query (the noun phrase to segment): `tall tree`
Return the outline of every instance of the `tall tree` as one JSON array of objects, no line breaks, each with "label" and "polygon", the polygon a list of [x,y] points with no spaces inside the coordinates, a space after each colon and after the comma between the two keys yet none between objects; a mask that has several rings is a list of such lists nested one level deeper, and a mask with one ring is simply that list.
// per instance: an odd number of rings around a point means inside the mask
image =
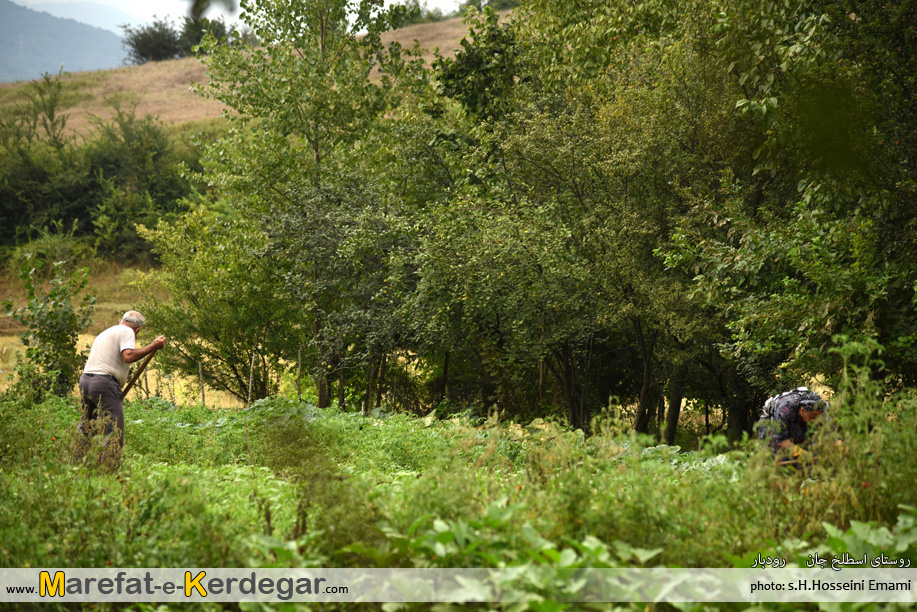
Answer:
[{"label": "tall tree", "polygon": [[914,27],[917,17],[909,3],[781,2],[745,2],[726,9],[722,16],[721,53],[744,92],[736,107],[759,125],[753,172],[726,174],[717,195],[697,198],[693,222],[683,225],[678,256],[669,260],[697,270],[697,286],[713,301],[724,304],[733,337],[729,350],[733,356],[771,359],[782,354],[780,373],[793,382],[813,374],[837,374],[841,365],[830,349],[836,335],[877,339],[889,349],[885,355],[889,373],[908,381],[917,379],[915,299],[914,239],[917,228],[914,162],[907,152],[914,147],[914,61]]},{"label": "tall tree", "polygon": [[[242,17],[263,44],[260,48],[219,46],[213,37],[206,37],[203,46],[212,81],[201,90],[232,108],[230,135],[211,150],[221,169],[212,180],[234,206],[259,219],[262,230],[269,238],[267,249],[284,272],[289,292],[298,299],[312,332],[310,340],[317,358],[311,367],[322,407],[329,402],[327,379],[330,355],[344,343],[332,340],[338,331],[325,328],[342,309],[344,288],[359,282],[342,273],[341,248],[366,211],[380,206],[372,189],[361,188],[360,170],[352,168],[358,141],[367,135],[392,103],[393,79],[401,65],[397,47],[384,51],[378,35],[405,15],[404,6],[384,10],[382,0],[316,0],[290,2],[242,2]],[[379,83],[369,79],[374,68],[383,72]]]}]

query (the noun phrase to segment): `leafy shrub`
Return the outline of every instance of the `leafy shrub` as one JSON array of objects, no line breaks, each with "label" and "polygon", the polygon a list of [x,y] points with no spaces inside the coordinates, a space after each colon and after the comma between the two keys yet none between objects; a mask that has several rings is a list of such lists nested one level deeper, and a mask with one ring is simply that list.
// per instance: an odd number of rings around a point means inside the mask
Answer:
[{"label": "leafy shrub", "polygon": [[190,16],[185,16],[182,21],[181,30],[179,38],[179,45],[183,56],[190,56],[195,53],[195,49],[201,42],[205,35],[209,34],[217,40],[225,40],[231,32],[227,28],[223,19],[210,19],[203,17],[196,19]]},{"label": "leafy shrub", "polygon": [[41,373],[40,385],[59,395],[67,395],[71,393],[79,374],[82,358],[76,347],[79,333],[90,325],[95,302],[94,296],[84,296],[79,307],[74,303],[87,284],[88,280],[86,268],[69,273],[65,266],[66,262],[61,261],[53,263],[54,273],[49,289],[46,293],[39,282],[39,271],[44,264],[29,257],[22,262],[20,278],[24,281],[28,300],[26,306],[13,310],[13,300],[8,300],[2,305],[9,310],[9,314],[27,328],[21,335],[22,341],[27,348],[26,357]]},{"label": "leafy shrub", "polygon": [[188,478],[152,480],[136,477],[123,468],[117,478],[93,473],[84,467],[65,464],[47,464],[0,475],[0,480],[10,502],[0,507],[0,560],[7,568],[24,564],[91,567],[120,566],[179,566],[183,563],[199,563],[205,567],[226,563],[242,565],[245,550],[235,545],[234,523],[227,524],[226,517],[215,515],[197,493],[197,489]]},{"label": "leafy shrub", "polygon": [[27,105],[16,109],[0,118],[0,246],[16,255],[13,245],[31,242],[17,250],[35,253],[51,262],[64,259],[80,264],[94,255],[93,246],[100,247],[100,255],[116,257],[121,261],[142,261],[148,257],[148,246],[138,239],[134,226],[138,223],[153,224],[157,220],[189,209],[184,199],[192,193],[192,184],[182,176],[182,163],[192,171],[200,170],[198,148],[183,143],[178,147],[170,137],[163,125],[151,117],[137,117],[133,109],[115,108],[114,117],[108,121],[96,120],[85,140],[79,141],[67,135],[60,77],[48,77],[34,86],[35,92]]},{"label": "leafy shrub", "polygon": [[[119,475],[106,475],[66,463],[66,440],[79,414],[74,402],[47,396],[27,411],[21,398],[0,398],[0,485],[8,494],[0,499],[0,563],[53,565],[71,558],[80,564],[243,566],[432,567],[520,567],[519,580],[501,586],[530,594],[534,601],[563,599],[565,592],[540,579],[567,568],[652,565],[681,566],[744,566],[759,551],[789,557],[818,551],[913,555],[917,533],[912,509],[917,498],[904,479],[913,475],[913,404],[910,395],[884,397],[852,370],[847,395],[832,399],[832,413],[839,430],[826,429],[818,464],[802,469],[774,466],[769,452],[753,443],[731,449],[722,437],[708,440],[699,451],[685,453],[672,446],[644,447],[647,438],[626,437],[612,424],[599,424],[593,437],[539,419],[528,424],[392,415],[361,417],[278,397],[262,400],[243,410],[217,411],[174,405],[158,398],[128,404],[125,460]],[[86,526],[108,513],[111,533]],[[876,461],[877,449],[890,454],[893,462]],[[831,443],[839,434],[846,443],[843,453]],[[246,420],[252,453],[246,445]]]},{"label": "leafy shrub", "polygon": [[173,24],[165,19],[156,19],[150,24],[135,27],[128,25],[121,26],[125,34],[123,44],[127,51],[127,61],[137,65],[153,62],[189,57],[195,54],[195,48],[200,45],[204,37],[209,35],[218,41],[226,40],[237,36],[247,41],[252,41],[251,33],[239,33],[233,28],[228,28],[222,18],[214,19],[186,16],[181,21],[180,28],[176,28]]},{"label": "leafy shrub", "polygon": [[241,428],[231,419],[213,413],[198,406],[180,407],[154,396],[146,400],[138,400],[127,405],[125,409],[125,453],[142,456],[144,461],[192,464],[205,467],[234,464],[246,457]]},{"label": "leafy shrub", "polygon": [[430,23],[442,21],[453,16],[453,15],[445,13],[437,7],[429,8],[426,2],[421,3],[420,0],[407,0],[400,3],[405,9],[404,15],[402,19],[404,26],[423,23]]},{"label": "leafy shrub", "polygon": [[[42,262],[41,270],[46,277],[54,271],[54,262],[67,261],[74,266],[83,266],[90,263],[95,258],[96,252],[92,245],[91,241],[77,235],[78,224],[74,221],[69,230],[63,230],[63,223],[59,220],[54,220],[50,226],[37,229],[37,235],[32,237],[23,245],[10,249],[9,264],[11,272],[15,272],[18,276],[20,262],[31,254],[35,262]],[[42,280],[49,280],[49,277]]]},{"label": "leafy shrub", "polygon": [[128,25],[121,26],[124,31],[123,44],[127,53],[127,59],[130,63],[139,64],[180,58],[184,54],[180,36],[171,23],[165,19],[154,19],[153,23],[135,27]]},{"label": "leafy shrub", "polygon": [[98,206],[93,210],[92,218],[95,229],[95,245],[100,251],[123,261],[140,261],[149,258],[149,247],[137,234],[134,226],[155,223],[160,216],[148,192],[140,193],[117,185],[111,181],[103,180],[103,196]]},{"label": "leafy shrub", "polygon": [[139,307],[147,315],[148,325],[172,338],[169,351],[163,353],[160,364],[173,371],[197,378],[202,362],[204,379],[210,387],[227,391],[244,402],[248,400],[250,376],[252,380],[251,396],[255,400],[277,393],[283,369],[280,359],[295,359],[301,320],[284,291],[279,271],[268,260],[250,258],[263,247],[264,238],[243,221],[215,221],[199,209],[172,224],[160,223],[155,230],[140,228],[140,235],[151,242],[164,267],[141,275],[136,285],[145,296],[153,296],[156,289],[168,291],[171,300],[165,302],[148,298]]}]

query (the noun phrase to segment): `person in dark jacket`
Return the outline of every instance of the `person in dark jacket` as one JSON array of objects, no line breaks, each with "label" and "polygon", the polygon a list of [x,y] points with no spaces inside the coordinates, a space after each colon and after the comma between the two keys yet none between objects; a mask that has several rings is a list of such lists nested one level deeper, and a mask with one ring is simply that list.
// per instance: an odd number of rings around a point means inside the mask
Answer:
[{"label": "person in dark jacket", "polygon": [[819,394],[804,387],[800,387],[771,397],[765,402],[760,419],[756,428],[759,440],[765,441],[779,459],[798,458],[809,443],[810,423],[822,417],[827,418],[828,403]]}]

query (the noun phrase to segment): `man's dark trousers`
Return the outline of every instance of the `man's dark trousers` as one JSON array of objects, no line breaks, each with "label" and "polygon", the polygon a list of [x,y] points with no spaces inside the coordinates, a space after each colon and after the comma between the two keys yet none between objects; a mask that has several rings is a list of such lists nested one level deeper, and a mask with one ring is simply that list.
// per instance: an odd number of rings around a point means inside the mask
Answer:
[{"label": "man's dark trousers", "polygon": [[[92,436],[102,434],[106,437],[105,450],[102,456],[102,461],[113,461],[116,467],[119,463],[124,440],[124,422],[123,399],[120,384],[112,376],[83,374],[79,381],[83,413],[78,429],[82,435],[79,442],[81,446],[76,456],[80,460],[87,450]],[[113,432],[118,438],[114,439]]]}]

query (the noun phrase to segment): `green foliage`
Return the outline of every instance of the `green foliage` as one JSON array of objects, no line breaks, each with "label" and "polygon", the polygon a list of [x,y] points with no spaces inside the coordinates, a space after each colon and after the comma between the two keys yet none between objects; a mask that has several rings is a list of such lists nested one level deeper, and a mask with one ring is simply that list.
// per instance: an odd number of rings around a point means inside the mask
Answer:
[{"label": "green foliage", "polygon": [[128,25],[121,26],[124,31],[124,46],[127,53],[127,60],[131,63],[139,65],[144,63],[176,59],[182,57],[186,52],[186,45],[182,44],[181,35],[170,22],[163,18],[159,18],[148,24],[135,27]]},{"label": "green foliage", "polygon": [[145,258],[149,255],[146,244],[141,241],[135,230],[135,225],[151,225],[158,221],[153,200],[148,193],[139,193],[117,186],[110,180],[103,182],[105,192],[99,205],[93,212],[93,224],[95,228],[95,245],[99,252],[107,253],[115,257],[122,257],[127,261],[137,261]]},{"label": "green foliage", "polygon": [[865,556],[870,559],[879,558],[882,554],[900,559],[913,559],[917,554],[917,509],[911,506],[902,505],[895,525],[890,529],[872,522],[851,521],[851,526],[845,531],[828,524],[824,525],[828,535],[823,548],[836,555],[848,553],[857,558]]},{"label": "green foliage", "polygon": [[54,271],[54,262],[66,261],[75,266],[83,266],[91,262],[96,256],[96,251],[86,238],[77,237],[77,223],[73,224],[69,230],[65,230],[61,221],[53,222],[50,227],[37,228],[35,234],[31,235],[24,245],[9,249],[8,264],[11,272],[18,274],[19,263],[30,256],[36,262],[41,262],[40,271],[43,279],[47,281],[48,275]]},{"label": "green foliage", "polygon": [[[8,566],[48,566],[67,562],[85,566],[169,566],[191,563],[209,567],[515,567],[515,577],[497,586],[537,601],[561,599],[586,587],[558,579],[571,569],[655,566],[747,566],[759,551],[804,560],[811,553],[912,557],[914,553],[914,490],[904,483],[915,476],[913,397],[879,398],[864,366],[870,365],[869,348],[848,344],[841,358],[850,365],[846,396],[832,402],[832,414],[846,445],[843,455],[834,450],[831,430],[818,464],[808,474],[774,466],[767,451],[753,446],[723,454],[725,439],[711,439],[701,451],[684,453],[675,447],[643,447],[640,439],[621,435],[619,422],[599,421],[591,437],[538,419],[523,426],[513,422],[422,419],[398,415],[361,418],[275,396],[241,410],[217,411],[173,405],[159,399],[129,403],[124,461],[120,474],[104,474],[67,463],[68,445],[80,409],[71,401],[48,397],[24,411],[22,397],[0,397],[0,480],[7,494],[0,501],[0,560]],[[250,430],[252,466],[244,431]]]},{"label": "green foliage", "polygon": [[182,21],[179,44],[183,56],[190,56],[194,55],[196,47],[201,44],[204,38],[208,34],[218,41],[226,41],[227,37],[236,32],[227,29],[224,19],[209,19],[204,17],[197,19],[189,16],[185,16]]},{"label": "green foliage", "polygon": [[451,17],[451,15],[443,12],[439,7],[429,8],[426,2],[422,3],[418,0],[407,0],[401,4],[406,8],[406,14],[403,23],[404,26],[423,23],[430,23],[442,21]]},{"label": "green foliage", "polygon": [[183,164],[192,170],[200,170],[198,150],[192,146],[177,146],[160,122],[150,117],[138,118],[133,109],[116,108],[114,116],[110,121],[97,120],[84,141],[80,142],[67,135],[63,85],[59,77],[48,76],[29,87],[35,90],[28,103],[7,113],[0,124],[0,244],[5,247],[35,239],[37,234],[43,234],[45,239],[59,233],[60,241],[74,244],[74,256],[90,255],[88,245],[97,247],[99,255],[116,258],[127,263],[149,262],[149,249],[137,236],[134,226],[138,223],[154,224],[157,220],[188,209],[182,199],[192,193],[192,184],[183,175]]},{"label": "green foliage", "polygon": [[[211,147],[211,158],[220,168],[209,178],[231,205],[269,237],[263,254],[284,280],[285,290],[303,316],[294,349],[305,348],[306,367],[318,388],[319,405],[329,404],[328,379],[359,364],[379,363],[379,348],[395,334],[390,299],[384,286],[387,253],[396,249],[404,229],[397,202],[372,170],[383,155],[372,142],[358,142],[375,134],[385,111],[395,105],[393,80],[405,71],[398,46],[382,49],[379,33],[398,24],[407,10],[402,5],[383,10],[380,2],[321,1],[289,6],[242,3],[243,19],[265,45],[259,48],[219,47],[211,36],[204,43],[212,82],[202,90],[232,108],[230,136]],[[371,82],[369,73],[376,67],[382,73],[382,83]],[[253,71],[260,75],[257,80],[245,77]]]},{"label": "green foliage", "polygon": [[827,351],[835,334],[875,339],[887,347],[886,367],[909,384],[914,380],[913,329],[913,269],[910,264],[913,228],[913,166],[901,152],[913,142],[909,136],[889,138],[914,117],[900,108],[903,83],[894,74],[913,59],[900,44],[903,34],[896,24],[883,31],[874,28],[876,22],[895,24],[900,5],[828,3],[784,4],[778,2],[737,4],[722,17],[721,54],[744,90],[736,109],[757,122],[761,135],[755,144],[753,174],[726,174],[716,195],[697,197],[698,217],[684,223],[678,252],[683,266],[695,269],[697,291],[725,306],[733,337],[730,350],[734,356],[779,356],[794,381],[803,373],[840,374],[839,362]]},{"label": "green foliage", "polygon": [[437,81],[440,85],[442,95],[457,99],[470,112],[482,119],[496,119],[509,102],[509,98],[518,73],[514,31],[507,23],[499,24],[499,14],[488,5],[478,18],[469,17],[473,42],[464,37],[461,42],[462,48],[457,50],[454,58],[437,57],[433,65]]},{"label": "green foliage", "polygon": [[30,229],[50,226],[52,222],[63,223],[69,226],[73,220],[72,206],[66,200],[62,202],[59,194],[63,189],[79,195],[82,190],[78,171],[74,170],[73,140],[65,135],[67,117],[62,112],[63,91],[60,75],[44,74],[41,80],[30,83],[28,101],[5,112],[0,124],[0,170],[4,179],[0,184],[0,240],[4,245],[27,233]]},{"label": "green foliage", "polygon": [[[252,400],[277,393],[282,368],[279,360],[295,358],[300,325],[295,310],[282,290],[282,278],[267,260],[257,264],[250,259],[264,246],[264,238],[242,220],[218,221],[199,209],[171,225],[163,222],[154,229],[141,228],[142,236],[150,242],[164,268],[140,274],[137,286],[142,295],[148,296],[139,307],[146,316],[151,328],[170,337],[169,351],[163,351],[159,359],[160,365],[188,376],[197,376],[201,364],[207,385],[227,391],[244,402],[248,400],[250,379]],[[151,297],[157,289],[168,291],[170,301],[162,302]]]},{"label": "green foliage", "polygon": [[54,275],[47,290],[42,285],[39,271],[43,263],[28,257],[21,262],[20,279],[24,282],[28,301],[26,305],[15,309],[12,300],[5,301],[3,305],[11,316],[27,329],[19,335],[26,348],[26,358],[40,373],[39,383],[41,387],[62,396],[71,394],[82,366],[83,356],[77,349],[78,334],[89,326],[95,302],[94,296],[83,296],[81,302],[76,304],[88,281],[88,270],[84,268],[72,272],[67,269],[65,260],[53,263]]},{"label": "green foliage", "polygon": [[[213,80],[200,90],[230,107],[229,134],[209,147],[208,178],[228,216],[245,219],[258,247],[231,259],[230,279],[250,268],[271,268],[281,280],[271,291],[287,295],[296,313],[295,346],[270,354],[291,361],[301,351],[320,406],[329,406],[336,384],[340,404],[399,406],[396,388],[409,389],[400,405],[426,414],[441,401],[469,401],[516,418],[559,416],[584,431],[613,395],[629,406],[635,430],[675,440],[684,400],[718,411],[734,442],[751,429],[764,396],[822,375],[837,389],[844,367],[832,349],[836,333],[883,343],[888,388],[908,385],[915,374],[912,168],[908,82],[892,76],[911,65],[910,51],[896,51],[913,34],[898,23],[883,31],[880,22],[909,12],[895,5],[867,3],[855,11],[840,2],[582,2],[572,5],[534,0],[502,23],[491,5],[468,13],[472,29],[453,59],[439,58],[429,70],[395,44],[383,49],[380,33],[419,12],[419,3],[385,9],[377,2],[320,1],[291,5],[243,3],[243,17],[265,44],[257,49],[220,46],[212,35],[202,45]],[[112,192],[98,216],[100,228],[117,210],[144,209],[144,192]],[[244,312],[241,328],[257,330],[256,318]],[[175,260],[198,257],[190,242]]]},{"label": "green foliage", "polygon": [[209,35],[218,43],[226,44],[229,40],[238,38],[244,40],[251,37],[245,33],[239,33],[234,26],[228,29],[223,18],[211,19],[200,16],[185,16],[178,27],[165,19],[155,19],[152,23],[135,27],[128,25],[121,26],[125,33],[123,43],[127,53],[127,61],[136,65],[193,56],[197,53],[204,38]]}]

